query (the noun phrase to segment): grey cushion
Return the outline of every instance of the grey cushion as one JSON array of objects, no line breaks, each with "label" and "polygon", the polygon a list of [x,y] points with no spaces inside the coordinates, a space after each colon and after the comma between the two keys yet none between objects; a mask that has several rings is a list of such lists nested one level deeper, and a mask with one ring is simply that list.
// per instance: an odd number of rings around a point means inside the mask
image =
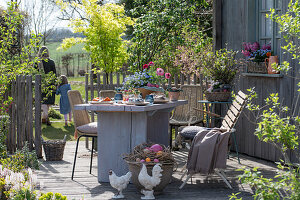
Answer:
[{"label": "grey cushion", "polygon": [[198,132],[204,130],[202,129],[206,129],[205,127],[195,126],[186,126],[188,127],[184,127],[180,132],[180,135],[186,139],[193,139]]},{"label": "grey cushion", "polygon": [[97,122],[93,122],[88,124],[87,124],[77,127],[77,130],[83,133],[94,134],[98,133],[97,132]]}]

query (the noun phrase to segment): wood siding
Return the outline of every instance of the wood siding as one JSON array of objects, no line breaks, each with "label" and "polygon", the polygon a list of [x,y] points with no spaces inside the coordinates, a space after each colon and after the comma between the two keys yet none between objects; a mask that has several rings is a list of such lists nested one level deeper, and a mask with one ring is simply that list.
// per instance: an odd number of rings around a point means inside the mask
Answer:
[{"label": "wood siding", "polygon": [[[231,49],[241,51],[243,42],[254,42],[256,38],[255,35],[256,33],[255,16],[252,11],[255,9],[255,0],[222,0],[222,47],[227,47]],[[255,101],[260,105],[264,105],[264,99],[271,93],[278,93],[282,104],[287,106],[292,109],[289,114],[292,115],[296,110],[295,114],[299,115],[299,104],[296,100],[299,94],[297,91],[297,84],[300,80],[293,79],[286,75],[280,78],[247,76],[243,76],[242,72],[237,79],[235,85],[235,91],[241,90],[245,93],[248,88],[253,88],[254,86],[259,98]],[[273,161],[279,161],[281,155],[279,151],[269,144],[258,140],[254,133],[256,125],[249,122],[249,117],[252,121],[251,113],[245,109],[245,110],[238,121],[236,126],[239,151],[248,155]],[[288,75],[299,77],[299,66],[295,60],[292,60],[290,55],[281,53],[280,58],[281,62],[285,60],[290,62],[292,69]],[[289,0],[283,0],[282,7],[283,12],[286,11]],[[295,161],[293,153],[291,153],[292,160]],[[242,53],[238,56],[242,57]]]}]

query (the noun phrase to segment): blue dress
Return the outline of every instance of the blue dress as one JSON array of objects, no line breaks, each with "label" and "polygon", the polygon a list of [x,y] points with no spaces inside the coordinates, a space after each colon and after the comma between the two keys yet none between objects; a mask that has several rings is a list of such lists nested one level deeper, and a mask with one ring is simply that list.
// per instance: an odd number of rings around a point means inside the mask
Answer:
[{"label": "blue dress", "polygon": [[66,84],[59,86],[56,92],[57,95],[61,94],[60,101],[60,113],[63,114],[68,114],[71,110],[71,109],[68,96],[67,93],[67,92],[72,89],[71,88],[70,84]]}]

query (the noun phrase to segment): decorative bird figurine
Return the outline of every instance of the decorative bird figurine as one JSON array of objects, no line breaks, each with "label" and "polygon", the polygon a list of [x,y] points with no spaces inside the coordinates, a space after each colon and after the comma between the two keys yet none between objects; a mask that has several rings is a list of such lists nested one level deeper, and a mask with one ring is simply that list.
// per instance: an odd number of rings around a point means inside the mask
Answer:
[{"label": "decorative bird figurine", "polygon": [[138,176],[138,179],[141,185],[145,187],[145,191],[143,188],[141,191],[144,195],[141,199],[155,199],[154,195],[153,194],[153,188],[159,184],[161,182],[161,178],[159,178],[163,175],[160,173],[164,170],[161,169],[161,167],[159,163],[155,165],[152,170],[152,176],[149,176],[147,172],[147,168],[146,168],[145,164],[142,164],[142,168]]},{"label": "decorative bird figurine", "polygon": [[120,177],[118,177],[111,169],[109,172],[109,177],[110,185],[114,188],[118,190],[118,193],[115,195],[114,195],[113,199],[119,199],[124,198],[124,194],[123,196],[122,192],[127,186],[129,182],[132,175],[131,171],[130,173],[129,171],[127,174]]}]

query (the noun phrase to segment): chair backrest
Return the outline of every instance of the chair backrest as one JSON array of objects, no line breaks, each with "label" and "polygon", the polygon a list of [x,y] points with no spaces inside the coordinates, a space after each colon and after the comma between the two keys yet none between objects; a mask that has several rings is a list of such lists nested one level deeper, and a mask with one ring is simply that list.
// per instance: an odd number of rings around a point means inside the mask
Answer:
[{"label": "chair backrest", "polygon": [[114,90],[101,90],[99,93],[99,97],[106,98],[104,97],[114,98],[114,97],[116,93]]},{"label": "chair backrest", "polygon": [[77,90],[70,90],[69,92],[68,90],[68,95],[69,101],[73,115],[75,127],[76,127],[90,123],[90,120],[88,112],[85,110],[74,110],[74,105],[78,104],[82,104],[84,103],[81,95],[79,91]]},{"label": "chair backrest", "polygon": [[221,129],[232,129],[235,125],[242,111],[245,106],[247,99],[247,95],[245,94],[241,91],[239,91],[235,99],[232,103],[232,104],[228,110],[227,113],[222,121]]},{"label": "chair backrest", "polygon": [[203,113],[198,111],[192,108],[202,108],[202,106],[198,101],[203,99],[203,91],[201,86],[199,85],[182,85],[181,87],[182,91],[180,95],[179,99],[184,100],[188,100],[188,104],[176,107],[173,113],[172,118],[180,121],[187,121],[191,120],[188,118],[193,117],[193,120],[203,119]]}]

